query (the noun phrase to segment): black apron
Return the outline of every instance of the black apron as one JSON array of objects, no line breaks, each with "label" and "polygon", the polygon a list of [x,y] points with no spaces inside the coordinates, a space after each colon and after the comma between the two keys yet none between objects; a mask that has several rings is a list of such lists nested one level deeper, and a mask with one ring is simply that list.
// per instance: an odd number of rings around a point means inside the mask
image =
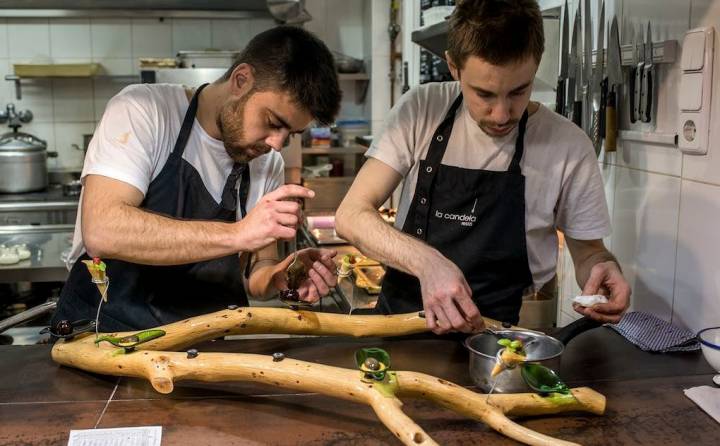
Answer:
[{"label": "black apron", "polygon": [[[220,310],[229,304],[248,305],[238,254],[196,263],[171,266],[142,265],[114,259],[104,259],[109,279],[108,302],[103,304],[98,328],[105,332],[145,329],[173,322],[188,317]],[[196,91],[191,101],[173,150],[161,172],[150,184],[140,208],[170,217],[187,220],[236,221],[235,199],[229,207],[224,199],[219,205],[205,187],[197,170],[182,157],[194,123],[198,104],[198,97],[205,84]],[[53,326],[60,320],[95,319],[100,297],[99,292],[82,260],[90,259],[86,253],[76,261],[62,290],[57,309],[52,321]],[[245,215],[245,208],[250,182],[248,164],[236,164],[228,181],[241,208],[241,216]]]},{"label": "black apron", "polygon": [[[461,94],[451,106],[445,118],[435,132],[425,159],[420,161],[416,189],[402,231],[431,245],[460,268],[472,290],[472,297],[482,315],[514,324],[518,322],[523,290],[533,282],[528,263],[525,226],[525,180],[520,168],[524,147],[524,137],[528,114],[526,110],[519,123],[514,155],[507,171],[475,170],[441,164],[453,128],[456,112],[462,101]],[[388,268],[377,305],[378,311],[387,314],[414,312],[423,308],[420,285],[417,278],[393,268]],[[473,150],[473,148],[457,147],[452,150]]]}]

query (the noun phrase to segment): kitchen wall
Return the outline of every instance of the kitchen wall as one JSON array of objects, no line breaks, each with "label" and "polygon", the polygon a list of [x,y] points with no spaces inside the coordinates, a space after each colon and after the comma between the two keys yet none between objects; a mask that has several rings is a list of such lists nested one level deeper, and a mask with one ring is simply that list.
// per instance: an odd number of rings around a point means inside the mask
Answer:
[{"label": "kitchen wall", "polygon": [[[99,18],[59,19],[30,19],[0,18],[0,75],[11,74],[15,63],[70,63],[97,62],[101,64],[105,75],[94,79],[26,79],[22,81],[22,100],[16,100],[14,83],[0,79],[0,108],[11,102],[19,109],[30,109],[35,116],[33,122],[24,126],[23,130],[48,141],[48,148],[59,152],[59,158],[49,160],[50,168],[81,168],[83,153],[72,146],[82,147],[84,133],[92,133],[108,100],[125,86],[136,81],[132,76],[138,75],[137,60],[141,57],[173,57],[179,50],[228,49],[242,48],[252,36],[275,25],[271,19],[163,19],[115,19]],[[364,0],[343,1],[343,8],[332,7],[329,0],[308,0],[306,6],[314,19],[305,26],[326,42],[331,49],[359,58],[364,56]],[[361,118],[365,116],[365,105],[355,102],[355,82],[343,81],[344,98],[341,115],[346,118]]]},{"label": "kitchen wall", "polygon": [[[710,142],[713,141],[706,156],[683,155],[676,147],[622,140],[616,153],[601,153],[600,164],[606,184],[606,193],[612,219],[613,233],[606,241],[621,263],[633,290],[632,309],[650,312],[666,320],[695,331],[704,327],[720,325],[720,282],[717,271],[720,264],[720,233],[717,229],[720,217],[720,99],[720,91],[713,94]],[[640,36],[651,21],[653,41],[676,39],[681,46],[685,31],[700,26],[715,26],[714,84],[720,86],[720,68],[718,36],[720,29],[720,0],[617,0],[606,2],[606,13],[609,18],[616,12],[620,25],[621,43],[629,43],[632,35]],[[623,128],[651,132],[675,134],[677,130],[680,51],[676,64],[658,66],[656,99],[657,109],[654,122],[630,124],[626,106],[621,116]],[[574,278],[566,274],[562,289],[563,298],[571,297],[579,290],[572,282]],[[566,301],[562,304],[561,325],[575,316]],[[593,0],[594,27],[597,27],[598,0]],[[571,270],[569,260],[564,258],[564,271]]]}]

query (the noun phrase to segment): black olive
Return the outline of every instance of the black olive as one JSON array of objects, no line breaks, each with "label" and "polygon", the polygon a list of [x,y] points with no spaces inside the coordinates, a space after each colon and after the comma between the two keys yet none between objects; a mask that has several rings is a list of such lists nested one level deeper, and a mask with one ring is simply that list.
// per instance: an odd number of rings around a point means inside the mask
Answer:
[{"label": "black olive", "polygon": [[73,327],[71,323],[67,320],[61,320],[55,325],[55,329],[54,330],[55,334],[62,336],[65,336],[71,334],[73,330]]}]

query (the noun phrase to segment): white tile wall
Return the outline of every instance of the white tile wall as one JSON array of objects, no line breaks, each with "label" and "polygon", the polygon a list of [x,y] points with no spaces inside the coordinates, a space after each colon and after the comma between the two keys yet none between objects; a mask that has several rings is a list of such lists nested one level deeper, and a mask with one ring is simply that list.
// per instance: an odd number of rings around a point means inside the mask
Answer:
[{"label": "white tile wall", "polygon": [[253,35],[251,33],[250,28],[244,20],[211,20],[211,41],[210,46],[213,48],[227,50],[235,50],[243,48]]},{"label": "white tile wall", "polygon": [[[138,76],[138,59],[142,57],[172,57],[180,50],[229,49],[242,49],[255,34],[275,26],[271,19],[189,19],[92,18],[88,19],[0,19],[0,75],[12,73],[14,63],[63,63],[96,62],[102,65],[102,75],[119,76]],[[82,135],[92,132],[103,113],[108,100],[132,81],[131,77],[101,77],[93,79],[22,79],[22,100],[15,99],[14,83],[0,80],[0,110],[10,101],[20,109],[30,109],[34,115],[34,121],[22,129],[48,141],[48,148],[59,153],[59,158],[49,160],[49,166],[81,168],[82,153],[73,148],[73,144],[82,146]],[[365,52],[365,41],[363,28],[365,0],[355,0],[343,4],[342,8],[327,6],[325,0],[309,0],[308,6],[314,18],[306,27],[316,32],[332,49],[362,58]],[[341,117],[358,118],[366,115],[366,104],[355,104],[355,82],[343,82],[344,98]]]},{"label": "white tile wall", "polygon": [[202,20],[180,19],[174,19],[172,22],[172,51],[175,55],[178,51],[185,50],[205,50],[212,47],[211,30],[211,23],[209,19]]},{"label": "white tile wall", "polygon": [[50,60],[50,34],[49,21],[46,19],[8,19],[7,23],[8,41],[8,56],[20,62],[26,62],[34,61],[41,62]]},{"label": "white tile wall", "polygon": [[717,226],[720,219],[720,187],[684,180],[682,184],[675,293],[673,322],[697,332],[702,328],[720,325],[720,277],[717,272],[720,261],[720,233]]},{"label": "white tile wall", "polygon": [[[617,154],[604,154],[601,158],[601,167],[606,183],[606,192],[613,222],[613,234],[609,243],[625,270],[633,288],[633,309],[648,311],[674,323],[694,330],[720,324],[720,282],[717,272],[720,261],[720,232],[716,229],[720,217],[720,146],[720,113],[713,113],[711,127],[711,145],[708,156],[683,156],[677,149],[636,142],[621,142]],[[676,39],[681,43],[685,31],[693,27],[711,25],[720,31],[720,0],[621,0],[608,10],[609,14],[618,13],[621,25],[621,41],[629,43],[631,34],[639,35],[651,20],[654,40]],[[679,65],[658,66],[655,121],[650,124],[629,124],[626,106],[621,115],[621,127],[629,129],[676,134]],[[720,95],[713,95],[712,110],[720,110]],[[567,321],[572,315],[561,307],[560,322]],[[573,285],[569,274],[565,274],[564,289],[570,290]],[[720,49],[716,36],[715,63],[718,67]],[[720,85],[720,70],[716,70],[714,85]],[[593,0],[593,11],[597,6],[597,0]]]},{"label": "white tile wall", "polygon": [[130,59],[132,56],[132,28],[130,19],[99,19],[91,19],[91,23],[90,28],[91,32],[92,52],[93,57],[97,59],[112,58],[121,58]]},{"label": "white tile wall", "polygon": [[614,253],[623,266],[624,273],[633,290],[631,309],[650,312],[668,321],[671,317],[675,267],[675,258],[680,197],[680,178],[623,168],[618,168],[615,190],[613,227],[615,231],[613,241]]},{"label": "white tile wall", "polygon": [[134,58],[149,57],[169,57],[173,55],[172,48],[172,21],[167,19],[150,18],[152,19],[131,19],[132,33],[132,54]]},{"label": "white tile wall", "polygon": [[0,19],[0,59],[4,59],[8,57],[8,27],[6,19]]},{"label": "white tile wall", "polygon": [[50,54],[53,59],[70,58],[79,58],[90,59],[92,54],[90,24],[90,19],[56,19],[51,21],[49,26],[50,48]]}]

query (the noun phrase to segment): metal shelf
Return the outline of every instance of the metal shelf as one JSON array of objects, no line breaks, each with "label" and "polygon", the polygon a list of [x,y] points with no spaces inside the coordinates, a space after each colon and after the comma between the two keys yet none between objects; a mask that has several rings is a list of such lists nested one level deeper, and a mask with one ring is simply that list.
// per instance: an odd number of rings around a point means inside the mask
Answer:
[{"label": "metal shelf", "polygon": [[353,145],[355,146],[343,147],[311,148],[302,148],[302,155],[339,155],[360,154],[364,154],[367,150],[367,148],[359,145]]},{"label": "metal shelf", "polygon": [[420,28],[411,33],[411,40],[422,47],[439,57],[444,58],[444,53],[447,48],[447,36],[449,24],[447,20]]},{"label": "metal shelf", "polygon": [[[449,25],[448,20],[420,28],[412,32],[411,37],[412,41],[436,55],[444,59],[444,53],[447,48],[447,34]],[[678,40],[667,40],[653,43],[653,64],[669,64],[673,63],[677,60],[678,48]],[[620,46],[622,66],[630,66],[634,65],[633,58],[633,53],[636,47],[630,44]],[[597,58],[598,50],[592,51],[594,61]],[[602,54],[607,58],[607,49],[605,49]],[[579,56],[582,61],[582,53]]]},{"label": "metal shelf", "polygon": [[341,81],[366,81],[370,79],[369,75],[366,73],[338,73],[338,80]]}]

